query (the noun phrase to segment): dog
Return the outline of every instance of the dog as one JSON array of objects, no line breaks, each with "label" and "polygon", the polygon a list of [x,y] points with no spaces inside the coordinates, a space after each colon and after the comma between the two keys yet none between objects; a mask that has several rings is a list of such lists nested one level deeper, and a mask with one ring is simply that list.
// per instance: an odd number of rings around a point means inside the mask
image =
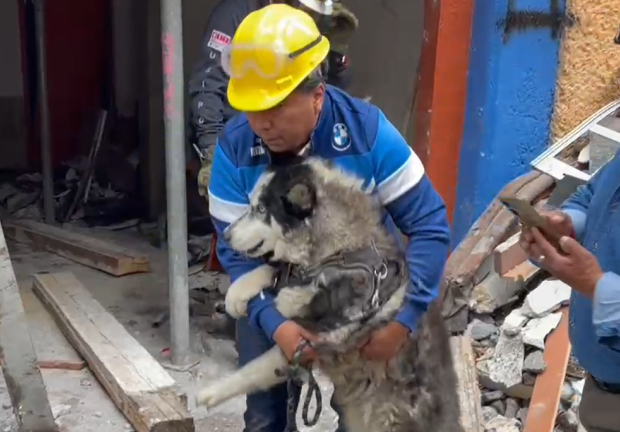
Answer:
[{"label": "dog", "polygon": [[[248,301],[269,290],[276,294],[275,303],[280,313],[318,335],[319,341],[312,345],[317,355],[314,364],[333,381],[335,401],[341,408],[346,430],[358,432],[461,432],[456,374],[452,362],[448,335],[437,304],[432,304],[395,358],[387,363],[365,360],[356,348],[374,331],[392,321],[403,305],[409,280],[403,249],[381,223],[381,210],[360,180],[347,174],[324,160],[309,158],[289,166],[269,168],[263,175],[252,193],[248,210],[225,230],[224,236],[232,248],[249,257],[262,258],[271,263],[285,263],[279,267],[266,263],[235,281],[226,294],[226,310],[235,318],[246,315]],[[286,380],[278,371],[287,367],[288,360],[276,345],[269,351],[232,374],[215,382],[198,394],[198,404],[214,407],[236,396],[268,389]]]}]

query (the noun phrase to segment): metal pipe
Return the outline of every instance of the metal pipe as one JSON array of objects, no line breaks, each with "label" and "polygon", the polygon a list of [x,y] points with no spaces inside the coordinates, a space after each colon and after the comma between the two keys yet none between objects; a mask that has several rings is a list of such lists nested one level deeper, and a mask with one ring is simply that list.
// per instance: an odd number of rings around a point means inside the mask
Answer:
[{"label": "metal pipe", "polygon": [[168,268],[170,312],[172,364],[177,365],[186,365],[190,361],[189,324],[189,299],[187,261],[186,179],[185,172],[184,87],[182,32],[182,11],[181,0],[161,0],[162,53],[163,67],[165,139],[167,210]]},{"label": "metal pipe", "polygon": [[33,0],[35,11],[36,41],[38,68],[37,66],[38,84],[38,92],[40,123],[41,149],[42,155],[43,195],[45,221],[49,224],[55,223],[55,215],[53,191],[53,178],[50,129],[48,92],[47,79],[47,72],[45,34],[45,7],[44,0]]}]

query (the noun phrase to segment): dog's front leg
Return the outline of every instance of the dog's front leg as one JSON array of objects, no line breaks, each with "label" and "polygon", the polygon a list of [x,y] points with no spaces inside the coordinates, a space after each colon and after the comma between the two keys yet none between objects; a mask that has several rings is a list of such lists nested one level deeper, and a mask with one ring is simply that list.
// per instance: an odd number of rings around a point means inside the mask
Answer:
[{"label": "dog's front leg", "polygon": [[272,349],[250,362],[232,374],[217,381],[210,385],[199,393],[197,397],[197,404],[206,406],[212,408],[233,398],[240,395],[249,394],[262,390],[266,390],[286,381],[286,376],[281,377],[276,374],[277,370],[285,368],[288,364],[288,361],[278,346],[274,346]]},{"label": "dog's front leg", "polygon": [[247,315],[247,305],[250,300],[255,297],[265,288],[270,287],[273,283],[275,274],[277,270],[273,267],[265,264],[244,275],[235,281],[228,289],[225,300],[225,307],[228,314],[236,319]]},{"label": "dog's front leg", "polygon": [[301,318],[305,317],[309,305],[317,292],[316,286],[311,285],[301,286],[285,287],[280,290],[275,300],[276,309],[286,318]]}]

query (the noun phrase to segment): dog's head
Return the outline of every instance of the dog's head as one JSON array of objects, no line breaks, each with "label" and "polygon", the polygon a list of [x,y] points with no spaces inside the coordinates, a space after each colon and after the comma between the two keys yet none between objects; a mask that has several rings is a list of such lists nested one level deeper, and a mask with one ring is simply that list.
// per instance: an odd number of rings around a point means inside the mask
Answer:
[{"label": "dog's head", "polygon": [[224,234],[225,238],[232,248],[250,257],[263,257],[281,259],[290,233],[295,232],[299,236],[300,230],[308,226],[316,208],[317,202],[317,188],[312,167],[305,163],[297,163],[290,166],[272,168],[262,176],[252,194],[249,207],[245,213],[225,230]]}]

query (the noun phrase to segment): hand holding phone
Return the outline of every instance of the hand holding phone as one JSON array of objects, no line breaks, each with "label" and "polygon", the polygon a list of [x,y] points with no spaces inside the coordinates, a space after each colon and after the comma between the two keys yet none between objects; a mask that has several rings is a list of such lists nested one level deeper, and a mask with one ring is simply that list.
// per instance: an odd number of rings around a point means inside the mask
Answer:
[{"label": "hand holding phone", "polygon": [[521,224],[528,228],[538,228],[541,232],[556,249],[560,251],[559,242],[560,238],[565,234],[560,232],[553,226],[549,224],[548,219],[542,216],[528,201],[513,197],[500,197],[499,199],[511,212],[517,216]]}]

